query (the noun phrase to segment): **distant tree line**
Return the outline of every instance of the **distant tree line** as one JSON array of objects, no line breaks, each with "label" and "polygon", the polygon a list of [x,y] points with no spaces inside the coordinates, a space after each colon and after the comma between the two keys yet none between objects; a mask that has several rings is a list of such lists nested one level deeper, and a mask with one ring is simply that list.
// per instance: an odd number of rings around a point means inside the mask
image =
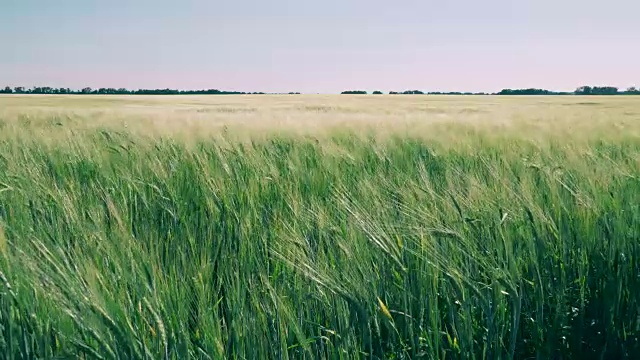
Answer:
[{"label": "distant tree line", "polygon": [[620,91],[619,88],[610,86],[600,86],[602,87],[594,86],[595,87],[587,86],[581,86],[573,92],[558,92],[541,89],[536,89],[532,88],[526,89],[504,89],[495,95],[640,95],[640,89],[635,87],[631,87],[624,91]]},{"label": "distant tree line", "polygon": [[600,87],[582,86],[575,90],[575,94],[580,95],[607,95],[630,94],[640,94],[640,90],[639,90],[634,87],[629,88],[625,91],[619,91],[619,89],[615,87],[608,86]]},{"label": "distant tree line", "polygon": [[[483,92],[478,93],[468,92],[428,92],[426,93],[422,91],[418,90],[407,90],[399,92],[395,91],[388,91],[390,95],[446,95],[491,95]],[[367,94],[367,91],[343,91],[342,94]],[[371,94],[378,95],[383,94],[383,91],[375,91]]]},{"label": "distant tree line", "polygon": [[[587,86],[582,86],[571,92],[560,92],[543,89],[532,88],[522,89],[504,89],[496,93],[474,92],[425,92],[418,90],[408,90],[400,92],[394,91],[389,92],[390,95],[473,95],[640,95],[640,88],[632,87],[629,88],[624,91],[620,91],[617,87],[607,86],[595,87]],[[355,90],[348,91],[344,91],[340,94],[367,94],[367,91]],[[374,91],[373,94],[384,94],[380,91]]]},{"label": "distant tree line", "polygon": [[491,94],[483,92],[429,92],[426,94],[431,95],[491,95]]},{"label": "distant tree line", "polygon": [[[125,88],[102,88],[94,89],[87,87],[78,90],[74,90],[69,88],[41,87],[26,88],[24,87],[16,87],[12,88],[8,86],[3,89],[0,87],[0,94],[76,94],[81,95],[85,94],[102,95],[257,95],[266,94],[263,92],[249,92],[227,91],[214,89],[200,90],[153,89],[147,89],[129,90]],[[408,90],[400,92],[390,91],[389,95],[421,95],[425,94],[430,95],[640,95],[640,88],[632,87],[622,91],[619,88],[610,86],[582,86],[571,92],[559,92],[542,89],[531,88],[523,89],[504,89],[496,93],[472,92],[425,92],[418,90]],[[369,92],[361,90],[347,90],[340,94],[348,94],[365,95]],[[372,94],[378,95],[384,92],[375,90]],[[301,94],[298,92],[289,92],[288,95]]]},{"label": "distant tree line", "polygon": [[422,95],[425,93],[419,90],[406,90],[408,91],[400,92],[390,91],[389,94],[392,95],[404,94],[405,95]]},{"label": "distant tree line", "polygon": [[359,95],[366,95],[367,93],[367,91],[357,90],[347,90],[349,91],[344,91],[340,94]]},{"label": "distant tree line", "polygon": [[87,87],[78,90],[74,90],[69,88],[39,87],[28,88],[22,87],[16,87],[12,88],[8,86],[3,89],[0,88],[0,93],[9,94],[83,94],[106,95],[249,95],[266,94],[262,92],[249,92],[223,91],[215,89],[201,90],[187,90],[165,89],[147,89],[129,90],[125,88],[102,88],[94,89]]},{"label": "distant tree line", "polygon": [[527,89],[504,89],[497,93],[497,95],[562,95],[560,94],[568,95],[572,93],[563,93],[542,89],[529,88]]}]

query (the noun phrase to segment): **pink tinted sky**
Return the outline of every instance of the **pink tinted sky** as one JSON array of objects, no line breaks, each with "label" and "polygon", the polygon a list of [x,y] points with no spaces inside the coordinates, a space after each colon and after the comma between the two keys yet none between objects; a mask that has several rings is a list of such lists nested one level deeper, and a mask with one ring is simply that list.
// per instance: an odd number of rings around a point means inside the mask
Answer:
[{"label": "pink tinted sky", "polygon": [[623,88],[640,84],[640,0],[484,0],[433,1],[427,0],[327,0],[323,1],[283,0],[247,0],[225,1],[185,0],[92,1],[88,0],[1,0],[0,5],[0,85],[18,86],[164,88],[196,89],[211,88],[246,91],[332,93],[347,89],[379,90],[472,91],[495,91],[505,88],[538,87],[557,90],[571,90],[580,85],[611,85]]}]

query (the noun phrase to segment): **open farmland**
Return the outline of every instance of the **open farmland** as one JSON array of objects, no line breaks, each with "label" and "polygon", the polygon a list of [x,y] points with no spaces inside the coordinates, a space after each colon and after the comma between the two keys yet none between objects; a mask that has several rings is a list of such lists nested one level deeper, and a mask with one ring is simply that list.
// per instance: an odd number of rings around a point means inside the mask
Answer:
[{"label": "open farmland", "polygon": [[0,352],[8,358],[203,359],[371,358],[484,359],[640,359],[640,100],[634,97],[362,96],[11,96],[0,97]]}]

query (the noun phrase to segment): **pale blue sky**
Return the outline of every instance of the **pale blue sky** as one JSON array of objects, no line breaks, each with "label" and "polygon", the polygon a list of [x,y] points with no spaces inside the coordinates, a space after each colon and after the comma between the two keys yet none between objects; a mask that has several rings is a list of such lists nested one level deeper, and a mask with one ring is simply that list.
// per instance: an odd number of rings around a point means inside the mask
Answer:
[{"label": "pale blue sky", "polygon": [[111,87],[144,88],[213,88],[233,90],[280,92],[289,91],[332,93],[347,89],[381,90],[472,91],[496,91],[503,88],[540,87],[559,90],[571,90],[580,85],[612,85],[624,88],[640,84],[640,0],[460,0],[456,1],[406,0],[326,0],[322,1],[286,0],[237,0],[233,1],[175,0],[0,0],[0,86]]}]

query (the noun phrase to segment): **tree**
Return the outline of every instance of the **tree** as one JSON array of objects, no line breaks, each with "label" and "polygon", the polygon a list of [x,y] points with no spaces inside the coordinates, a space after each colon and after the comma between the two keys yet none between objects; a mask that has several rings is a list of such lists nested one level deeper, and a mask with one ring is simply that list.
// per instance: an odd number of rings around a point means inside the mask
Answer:
[{"label": "tree", "polygon": [[589,86],[581,86],[575,90],[575,94],[578,95],[591,95],[592,93],[592,88]]},{"label": "tree", "polygon": [[371,94],[378,95],[384,94],[380,91],[375,91]]},{"label": "tree", "polygon": [[89,94],[93,91],[92,90],[90,87],[86,87],[81,90],[82,95],[83,94]]},{"label": "tree", "polygon": [[25,93],[25,88],[23,87],[15,87],[14,89],[14,93],[20,94]]},{"label": "tree", "polygon": [[598,95],[615,95],[619,92],[617,87],[608,86],[604,86],[602,87],[593,87],[592,89],[592,93]]},{"label": "tree", "polygon": [[348,91],[344,91],[340,94],[357,94],[366,95],[367,93],[366,91],[358,90],[352,90]]},{"label": "tree", "polygon": [[14,91],[10,88],[12,87],[6,86],[3,91],[0,91],[0,93],[10,94]]},{"label": "tree", "polygon": [[554,95],[559,94],[548,90],[542,89],[529,88],[527,89],[504,89],[500,91],[497,95]]},{"label": "tree", "polygon": [[609,86],[594,87],[588,86],[582,86],[577,89],[573,94],[580,95],[615,95],[619,94],[619,90],[617,87]]}]

